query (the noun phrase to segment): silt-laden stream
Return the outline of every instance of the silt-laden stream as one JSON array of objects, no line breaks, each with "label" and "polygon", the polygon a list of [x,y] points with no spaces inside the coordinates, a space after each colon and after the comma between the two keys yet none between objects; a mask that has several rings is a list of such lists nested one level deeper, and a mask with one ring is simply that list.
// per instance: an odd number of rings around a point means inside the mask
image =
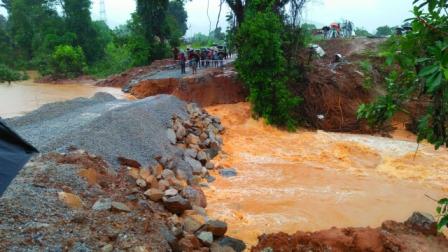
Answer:
[{"label": "silt-laden stream", "polygon": [[376,227],[386,220],[404,221],[414,211],[423,211],[435,214],[436,203],[424,195],[427,194],[434,198],[446,197],[448,177],[448,153],[446,149],[435,151],[432,146],[425,144],[421,145],[416,155],[417,144],[413,140],[405,141],[371,136],[307,131],[302,129],[295,133],[284,132],[266,125],[262,122],[250,119],[250,106],[246,103],[231,105],[222,105],[207,108],[208,112],[220,117],[225,127],[223,153],[216,162],[220,166],[237,168],[238,176],[231,178],[224,178],[215,173],[217,180],[206,192],[208,201],[207,211],[210,215],[228,222],[230,235],[241,239],[254,246],[257,236],[263,233],[306,231],[314,231],[334,227],[362,227],[367,226]]}]

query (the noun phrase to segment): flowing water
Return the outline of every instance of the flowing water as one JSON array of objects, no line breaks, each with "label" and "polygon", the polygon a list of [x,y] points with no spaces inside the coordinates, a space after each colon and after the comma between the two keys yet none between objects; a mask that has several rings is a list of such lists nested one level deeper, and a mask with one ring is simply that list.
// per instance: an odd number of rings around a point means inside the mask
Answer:
[{"label": "flowing water", "polygon": [[208,201],[208,215],[227,221],[229,225],[229,234],[239,238],[253,246],[259,234],[277,232],[314,231],[334,227],[344,227],[351,226],[360,227],[369,226],[376,227],[386,220],[404,221],[414,211],[423,211],[435,214],[436,203],[424,195],[426,194],[434,198],[440,198],[448,192],[448,153],[446,149],[435,151],[432,146],[425,144],[420,145],[418,150],[414,139],[402,140],[370,136],[307,131],[302,129],[295,133],[284,132],[250,118],[250,106],[245,103],[231,105],[223,105],[206,108],[210,113],[220,117],[225,127],[223,152],[217,160],[217,164],[227,167],[234,167],[238,172],[238,176],[231,178],[224,178],[215,173],[217,180],[206,192]]},{"label": "flowing water", "polygon": [[[223,105],[208,108],[209,113],[220,116],[225,127],[223,152],[215,162],[221,166],[237,168],[238,176],[231,178],[223,178],[216,174],[217,180],[206,190],[209,215],[226,221],[229,225],[229,234],[244,240],[250,245],[256,243],[257,236],[263,233],[282,231],[292,233],[298,230],[311,231],[329,228],[333,226],[341,227],[352,226],[378,226],[385,220],[389,219],[403,221],[415,210],[433,213],[436,205],[425,194],[437,199],[447,195],[448,189],[448,152],[444,149],[436,151],[428,144],[417,145],[409,133],[401,132],[396,139],[383,138],[371,136],[307,131],[302,129],[295,133],[288,133],[266,125],[260,121],[250,120],[250,106],[246,103]],[[10,84],[0,84],[0,117],[18,116],[33,110],[47,103],[66,100],[78,97],[89,97],[98,92],[108,92],[120,98],[125,97],[119,89],[98,87],[84,84],[37,84],[31,81],[26,81]]]},{"label": "flowing water", "polygon": [[28,81],[14,82],[9,85],[4,83],[0,85],[0,117],[7,118],[22,115],[36,109],[45,104],[54,102],[67,100],[79,97],[91,97],[97,92],[107,92],[119,98],[125,97],[119,88],[97,87],[92,84],[86,84],[82,83],[76,84],[48,84],[36,83],[32,80],[26,80]]}]

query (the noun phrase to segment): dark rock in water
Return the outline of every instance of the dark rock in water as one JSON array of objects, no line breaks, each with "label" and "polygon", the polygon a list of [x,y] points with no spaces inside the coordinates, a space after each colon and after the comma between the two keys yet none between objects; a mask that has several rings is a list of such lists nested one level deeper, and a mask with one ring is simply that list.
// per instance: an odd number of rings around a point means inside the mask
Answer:
[{"label": "dark rock in water", "polygon": [[408,218],[405,222],[406,225],[410,226],[415,230],[420,232],[426,235],[437,235],[437,224],[434,218],[431,214],[418,212],[414,212],[411,217]]},{"label": "dark rock in water", "polygon": [[206,222],[205,227],[206,230],[213,233],[213,235],[219,237],[224,236],[227,231],[227,223],[217,220],[210,220]]},{"label": "dark rock in water", "polygon": [[173,197],[168,198],[164,197],[163,200],[164,205],[167,210],[173,213],[180,215],[186,210],[188,210],[192,209],[192,207],[190,201],[178,195]]},{"label": "dark rock in water", "polygon": [[180,252],[181,250],[177,239],[175,235],[169,230],[165,228],[161,228],[160,231],[160,232],[165,240],[167,241],[171,248],[174,252]]},{"label": "dark rock in water", "polygon": [[219,245],[223,246],[223,247],[227,246],[232,248],[237,252],[241,252],[245,250],[246,248],[246,244],[242,241],[241,240],[229,237],[224,237],[218,241]]},{"label": "dark rock in water", "polygon": [[127,166],[136,168],[140,168],[141,166],[141,164],[137,161],[129,159],[122,157],[118,157],[118,159],[117,159],[120,164],[120,165],[125,166]]},{"label": "dark rock in water", "polygon": [[232,177],[237,176],[237,173],[235,169],[231,168],[224,168],[219,171],[219,174],[224,177]]},{"label": "dark rock in water", "polygon": [[206,178],[207,182],[210,183],[214,182],[216,179],[215,177],[211,175],[207,175]]}]

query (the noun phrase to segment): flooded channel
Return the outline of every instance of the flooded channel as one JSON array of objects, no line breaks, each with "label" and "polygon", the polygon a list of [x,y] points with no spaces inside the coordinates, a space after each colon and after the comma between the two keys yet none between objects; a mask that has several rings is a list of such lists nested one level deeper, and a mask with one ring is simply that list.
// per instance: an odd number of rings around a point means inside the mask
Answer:
[{"label": "flooded channel", "polygon": [[90,97],[99,92],[106,92],[111,94],[118,98],[123,98],[125,97],[119,88],[101,87],[97,87],[92,84],[78,83],[80,84],[50,84],[36,83],[32,80],[26,80],[28,81],[14,82],[9,85],[5,83],[0,84],[0,117],[7,118],[22,115],[36,109],[45,104],[54,102],[63,101],[79,97]]},{"label": "flooded channel", "polygon": [[435,214],[436,203],[424,195],[440,198],[448,192],[448,153],[446,149],[435,151],[431,145],[422,144],[416,153],[417,145],[412,139],[407,141],[371,136],[306,131],[301,129],[296,133],[285,132],[266,125],[262,122],[250,119],[250,106],[246,103],[239,104],[208,107],[208,112],[221,118],[225,128],[223,153],[215,163],[227,167],[234,167],[238,172],[238,176],[231,178],[224,178],[215,173],[217,180],[206,192],[208,203],[208,214],[228,222],[230,235],[241,239],[254,246],[257,236],[263,233],[306,231],[314,231],[333,227],[364,226],[378,227],[385,220],[405,221],[414,211],[423,211]]},{"label": "flooded channel", "polygon": [[[276,232],[315,231],[332,227],[363,226],[377,227],[385,220],[404,221],[414,211],[422,211],[434,214],[436,204],[425,195],[439,199],[448,193],[448,153],[446,149],[435,151],[431,145],[425,144],[418,146],[411,135],[405,133],[399,134],[397,139],[360,135],[308,131],[301,128],[297,133],[288,133],[266,125],[262,122],[251,119],[249,103],[213,106],[206,109],[212,114],[220,117],[225,128],[223,153],[214,161],[218,165],[235,168],[238,172],[238,176],[231,178],[224,178],[215,173],[216,180],[206,191],[208,203],[208,215],[226,221],[229,225],[229,235],[244,240],[250,246],[255,244],[259,234]],[[47,103],[66,100],[78,97],[91,97],[97,92],[107,92],[119,98],[126,98],[120,89],[99,87],[87,84],[40,84],[28,81],[0,85],[0,116],[5,118],[22,115]]]}]

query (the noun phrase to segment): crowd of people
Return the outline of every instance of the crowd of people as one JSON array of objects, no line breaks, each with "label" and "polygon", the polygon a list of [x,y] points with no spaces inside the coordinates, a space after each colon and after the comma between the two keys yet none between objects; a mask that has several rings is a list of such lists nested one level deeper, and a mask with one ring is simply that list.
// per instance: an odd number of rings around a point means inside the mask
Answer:
[{"label": "crowd of people", "polygon": [[192,70],[192,74],[196,74],[198,68],[202,68],[215,67],[215,68],[224,66],[224,60],[232,56],[225,47],[218,48],[217,46],[212,48],[208,48],[196,49],[187,48],[186,52],[181,51],[177,48],[173,48],[173,56],[175,60],[179,62],[182,74],[186,74],[186,69],[187,63]]}]

